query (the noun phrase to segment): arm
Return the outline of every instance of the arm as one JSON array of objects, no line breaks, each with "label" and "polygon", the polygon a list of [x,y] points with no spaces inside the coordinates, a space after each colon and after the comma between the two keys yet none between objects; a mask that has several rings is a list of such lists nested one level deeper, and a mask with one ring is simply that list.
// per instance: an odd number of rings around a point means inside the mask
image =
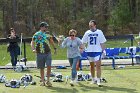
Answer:
[{"label": "arm", "polygon": [[101,46],[103,52],[105,49],[105,44],[103,43],[100,44]]},{"label": "arm", "polygon": [[55,46],[55,44],[53,40],[53,36],[52,38],[51,36],[49,41],[52,46],[53,46],[54,50],[54,54],[58,53],[57,52],[56,50],[57,48]]},{"label": "arm", "polygon": [[36,50],[35,47],[35,43],[32,37],[31,46],[32,50],[35,54]]},{"label": "arm", "polygon": [[10,33],[7,37],[7,39],[10,39]]},{"label": "arm", "polygon": [[50,37],[50,44],[54,47],[52,48],[56,49],[55,44],[53,40],[53,37]]},{"label": "arm", "polygon": [[104,58],[106,56],[105,45],[104,43],[99,44],[101,45],[102,51],[102,58]]},{"label": "arm", "polygon": [[84,44],[82,44],[82,42],[80,38],[78,38],[78,45],[81,52],[84,50]]},{"label": "arm", "polygon": [[65,48],[67,43],[67,38],[65,38],[61,45],[62,48]]}]

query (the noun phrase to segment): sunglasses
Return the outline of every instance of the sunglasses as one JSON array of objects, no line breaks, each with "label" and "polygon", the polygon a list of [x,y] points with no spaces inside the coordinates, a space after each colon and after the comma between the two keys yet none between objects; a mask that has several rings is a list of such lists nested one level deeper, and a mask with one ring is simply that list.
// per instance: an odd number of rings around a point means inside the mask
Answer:
[{"label": "sunglasses", "polygon": [[43,26],[46,28],[48,28],[48,26]]},{"label": "sunglasses", "polygon": [[68,36],[73,36],[74,37],[76,35],[70,35]]}]

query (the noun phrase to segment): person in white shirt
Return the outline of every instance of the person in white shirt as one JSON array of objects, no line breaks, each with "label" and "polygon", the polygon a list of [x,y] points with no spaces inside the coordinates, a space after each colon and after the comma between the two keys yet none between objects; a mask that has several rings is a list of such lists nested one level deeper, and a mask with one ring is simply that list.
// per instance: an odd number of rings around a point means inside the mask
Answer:
[{"label": "person in white shirt", "polygon": [[[89,27],[90,29],[86,31],[82,39],[82,43],[87,47],[86,49],[88,60],[89,58],[90,65],[90,69],[92,78],[92,82],[91,82],[92,84],[95,83],[99,86],[101,86],[100,77],[101,79],[101,57],[103,52],[105,48],[104,42],[105,44],[106,40],[106,39],[102,31],[96,28],[96,22],[95,20],[91,20],[89,23]],[[96,65],[96,74],[97,78],[95,78],[95,63]]]}]

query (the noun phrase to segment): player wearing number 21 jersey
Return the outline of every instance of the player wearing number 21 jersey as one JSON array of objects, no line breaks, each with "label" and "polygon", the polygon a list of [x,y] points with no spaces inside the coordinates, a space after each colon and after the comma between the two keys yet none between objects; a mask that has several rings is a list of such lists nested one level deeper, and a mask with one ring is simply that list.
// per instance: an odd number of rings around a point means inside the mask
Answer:
[{"label": "player wearing number 21 jersey", "polygon": [[97,29],[94,31],[90,30],[86,31],[82,39],[82,40],[83,43],[87,43],[87,50],[85,51],[90,52],[102,52],[102,49],[100,44],[103,43],[107,42],[106,41],[106,39],[102,31],[98,29]]},{"label": "player wearing number 21 jersey", "polygon": [[[82,43],[86,46],[87,46],[86,51],[88,59],[90,63],[90,70],[92,78],[92,80],[91,84],[97,83],[98,86],[101,86],[100,77],[101,79],[101,56],[105,48],[104,44],[106,41],[106,39],[102,31],[96,28],[96,22],[95,20],[91,20],[89,23],[89,28],[91,28],[87,31],[85,33],[82,39]],[[95,64],[96,66],[96,77],[95,74]]]}]

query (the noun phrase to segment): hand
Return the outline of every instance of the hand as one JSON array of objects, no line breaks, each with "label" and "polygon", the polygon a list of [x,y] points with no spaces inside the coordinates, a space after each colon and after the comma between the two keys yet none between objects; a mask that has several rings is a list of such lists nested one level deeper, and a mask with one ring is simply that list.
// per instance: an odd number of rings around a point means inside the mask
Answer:
[{"label": "hand", "polygon": [[36,53],[36,50],[34,49],[31,51],[34,53]]},{"label": "hand", "polygon": [[9,37],[13,38],[16,37],[15,33],[11,33],[11,36]]},{"label": "hand", "polygon": [[11,35],[9,38],[12,39],[14,39],[16,36]]},{"label": "hand", "polygon": [[138,46],[140,46],[140,42],[138,42]]},{"label": "hand", "polygon": [[80,53],[83,53],[84,49],[82,48],[80,48]]},{"label": "hand", "polygon": [[61,45],[62,41],[63,42],[65,38],[63,35],[59,35],[61,36],[57,37],[58,45]]},{"label": "hand", "polygon": [[106,56],[106,51],[104,50],[102,54],[102,58],[105,58]]}]

